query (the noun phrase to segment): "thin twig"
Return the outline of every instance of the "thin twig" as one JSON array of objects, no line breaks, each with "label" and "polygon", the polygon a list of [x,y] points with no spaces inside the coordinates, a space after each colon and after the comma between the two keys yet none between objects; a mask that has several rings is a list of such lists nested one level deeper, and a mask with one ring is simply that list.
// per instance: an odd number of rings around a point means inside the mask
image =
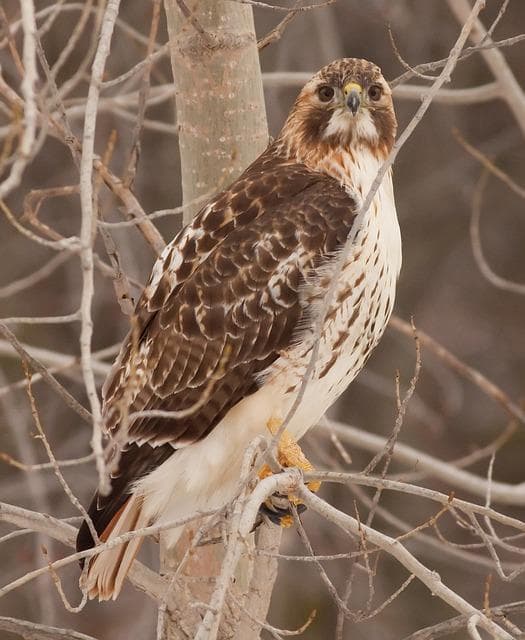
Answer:
[{"label": "thin twig", "polygon": [[27,363],[24,359],[22,362],[25,374],[28,381],[27,392],[34,422],[41,440],[43,444],[50,463],[59,482],[63,490],[73,505],[80,513],[84,519],[95,542],[99,542],[98,534],[92,521],[90,516],[74,494],[69,486],[62,473],[50,445],[48,441],[41,423],[34,396],[32,392],[31,379],[31,374]]},{"label": "thin twig", "polygon": [[[418,328],[418,337],[422,345],[428,348],[451,368],[480,388],[487,395],[503,407],[506,412],[512,417],[519,421],[523,425],[525,425],[525,411],[514,402],[510,398],[505,392],[488,379],[481,373],[472,367],[463,362],[434,339],[423,331]],[[390,325],[396,330],[408,336],[412,336],[412,329],[409,323],[394,315],[390,318]]]},{"label": "thin twig", "polygon": [[484,167],[488,171],[496,177],[512,191],[517,194],[520,198],[525,199],[525,189],[519,185],[506,173],[498,167],[482,152],[469,143],[467,141],[458,129],[453,129],[453,134],[462,147]]},{"label": "thin twig", "polygon": [[265,36],[259,40],[257,44],[259,51],[260,51],[281,38],[287,26],[299,13],[298,7],[300,7],[302,0],[296,0],[294,7],[290,10],[274,29],[273,29]]},{"label": "thin twig", "polygon": [[62,397],[67,405],[89,424],[92,424],[91,414],[58,382],[45,366],[27,352],[6,325],[0,322],[0,333],[7,339],[23,360],[27,361],[31,366],[31,368],[41,374],[45,381],[50,385],[52,389]]},{"label": "thin twig", "polygon": [[333,4],[338,0],[326,0],[317,4],[311,4],[297,8],[290,8],[277,5],[272,5],[268,3],[257,0],[232,0],[241,4],[247,4],[256,7],[289,13],[297,10],[302,12],[307,11],[313,10],[325,7]]},{"label": "thin twig", "polygon": [[363,524],[359,525],[355,519],[339,511],[313,494],[305,488],[300,486],[297,490],[305,505],[348,533],[358,536],[360,527],[362,527],[369,542],[379,547],[394,558],[427,587],[433,595],[438,597],[462,614],[479,616],[479,626],[491,633],[496,638],[500,640],[512,640],[512,636],[493,621],[488,618],[458,594],[444,584],[437,572],[429,570],[402,545],[397,541]]},{"label": "thin twig", "polygon": [[487,170],[484,170],[476,186],[472,199],[472,209],[469,228],[471,241],[474,257],[480,271],[487,281],[497,288],[509,292],[525,295],[525,283],[518,283],[502,277],[494,272],[486,260],[482,247],[480,229],[480,221],[483,195],[487,182],[488,174]]},{"label": "thin twig", "polygon": [[57,316],[27,317],[22,317],[0,318],[0,322],[7,324],[27,324],[31,325],[44,324],[65,324],[80,321],[80,315],[78,311],[71,314]]},{"label": "thin twig", "polygon": [[102,442],[102,421],[100,400],[97,393],[94,375],[91,364],[91,344],[93,329],[91,309],[94,292],[94,273],[93,244],[96,232],[96,219],[93,200],[93,172],[95,132],[100,85],[103,76],[106,60],[109,55],[112,35],[121,0],[108,0],[104,15],[101,33],[93,66],[86,107],[80,168],[80,193],[82,220],[80,233],[82,276],[82,293],[80,310],[82,315],[80,336],[81,368],[92,414],[93,435],[91,442],[96,458],[96,462],[99,479],[99,492],[105,496],[110,490],[110,485],[106,470]]},{"label": "thin twig", "polygon": [[[468,615],[462,615],[450,619],[432,626],[421,629],[402,640],[429,640],[432,638],[438,638],[453,634],[466,627],[469,617]],[[525,600],[506,604],[491,608],[491,614],[494,619],[502,618],[502,625],[504,622],[504,617],[512,613],[519,613],[525,610]]]},{"label": "thin twig", "polygon": [[[123,173],[123,182],[126,187],[130,188],[134,181],[137,163],[140,151],[140,137],[146,110],[148,96],[150,89],[150,77],[152,65],[151,62],[145,68],[141,82],[138,99],[138,111],[135,124],[132,135],[131,148]],[[161,4],[160,0],[153,0],[153,11],[147,48],[147,57],[151,56],[154,49],[159,22]]]},{"label": "thin twig", "polygon": [[[493,74],[500,87],[502,99],[506,102],[509,109],[514,115],[516,123],[525,136],[525,95],[500,49],[495,48],[491,49],[482,49],[480,53]],[[469,37],[475,45],[492,44],[492,39],[480,20],[476,18],[472,25]],[[461,25],[471,11],[469,0],[447,0],[449,7]]]},{"label": "thin twig", "polygon": [[65,253],[60,253],[54,256],[41,267],[28,275],[13,281],[6,285],[0,287],[0,299],[4,299],[17,294],[37,284],[51,275],[71,257],[71,254]]},{"label": "thin twig", "polygon": [[417,77],[421,78],[421,79],[433,82],[435,80],[435,76],[427,75],[419,72],[414,68],[407,63],[401,55],[399,51],[393,35],[392,30],[390,24],[388,26],[388,32],[391,45],[395,55],[398,60],[403,67]]},{"label": "thin twig", "polygon": [[[397,394],[398,400],[398,410],[393,430],[388,439],[385,445],[385,449],[377,454],[373,458],[364,469],[363,473],[368,474],[372,472],[383,457],[386,456],[386,464],[381,475],[385,477],[403,422],[410,400],[414,394],[421,370],[421,353],[418,335],[412,319],[411,326],[412,324],[413,336],[415,341],[416,357],[413,374],[407,391],[402,401],[399,401],[399,389]],[[370,526],[370,522],[366,523]]]},{"label": "thin twig", "polygon": [[152,65],[164,57],[169,53],[169,43],[165,43],[162,47],[139,62],[126,72],[111,80],[107,80],[102,83],[102,91],[122,83],[128,80],[141,72],[145,68]]},{"label": "thin twig", "polygon": [[29,472],[54,469],[55,464],[60,468],[70,467],[88,463],[94,460],[94,454],[89,454],[85,456],[73,459],[57,460],[53,463],[49,462],[47,463],[27,464],[17,460],[5,452],[0,452],[0,460],[18,469]]},{"label": "thin twig", "polygon": [[[487,43],[482,45],[467,47],[457,61],[463,61],[469,57],[479,52],[486,51],[493,49],[498,49],[513,46],[525,40],[525,33],[499,41]],[[410,78],[414,76],[414,72],[420,72],[431,71],[443,68],[449,58],[442,59],[416,65],[412,71],[408,71],[389,82],[392,88],[393,88]]]},{"label": "thin twig", "polygon": [[[66,610],[71,613],[78,613],[83,610],[88,600],[88,591],[84,587],[82,590],[82,596],[78,606],[71,605],[63,589],[60,577],[59,576],[53,567],[51,562],[48,560],[47,562],[50,575],[61,600]],[[85,576],[87,575],[88,565],[87,563],[83,566],[82,575],[84,579],[79,581],[80,584],[85,584]],[[47,550],[44,546],[42,550],[46,559],[48,555]]]},{"label": "thin twig", "polygon": [[23,62],[24,72],[21,86],[23,98],[23,108],[24,116],[23,131],[18,149],[17,156],[6,179],[0,185],[0,200],[4,199],[11,191],[19,185],[24,171],[32,155],[36,135],[37,111],[35,88],[38,78],[36,62],[36,27],[33,0],[28,0],[21,3],[22,25],[24,35],[23,46]]},{"label": "thin twig", "polygon": [[74,630],[39,624],[37,623],[5,616],[0,616],[0,630],[4,631],[10,634],[12,633],[28,640],[97,640],[93,636],[89,636]]}]

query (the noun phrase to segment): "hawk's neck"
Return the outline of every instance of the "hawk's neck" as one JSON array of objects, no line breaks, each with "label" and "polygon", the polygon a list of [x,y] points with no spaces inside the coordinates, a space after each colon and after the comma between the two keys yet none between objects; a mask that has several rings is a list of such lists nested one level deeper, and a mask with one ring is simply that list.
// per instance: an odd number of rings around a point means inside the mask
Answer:
[{"label": "hawk's neck", "polygon": [[373,183],[381,166],[388,155],[389,149],[383,144],[379,145],[371,139],[363,139],[355,140],[344,146],[327,140],[318,142],[314,144],[308,144],[299,136],[293,136],[288,132],[278,137],[268,151],[286,163],[292,162],[304,165],[312,171],[328,176],[336,181],[346,190],[359,200],[365,198]]},{"label": "hawk's neck", "polygon": [[344,188],[365,197],[369,190],[385,158],[385,154],[375,149],[368,144],[356,143],[348,147],[332,146],[328,148],[323,145],[318,148],[310,149],[289,150],[288,159],[306,165],[310,170],[324,174],[334,179]]},{"label": "hawk's neck", "polygon": [[377,154],[367,145],[355,145],[349,148],[336,148],[331,153],[318,157],[311,168],[316,171],[326,174],[335,179],[345,188],[358,192],[363,198],[367,194],[384,160],[383,156]]}]

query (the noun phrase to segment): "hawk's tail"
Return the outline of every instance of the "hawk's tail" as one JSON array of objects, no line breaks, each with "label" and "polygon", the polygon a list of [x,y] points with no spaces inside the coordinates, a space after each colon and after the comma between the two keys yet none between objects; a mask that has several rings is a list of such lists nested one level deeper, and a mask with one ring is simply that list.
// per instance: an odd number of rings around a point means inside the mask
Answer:
[{"label": "hawk's tail", "polygon": [[[87,588],[89,597],[101,600],[116,599],[120,593],[124,580],[139,549],[143,540],[143,536],[138,536],[101,552],[88,560],[87,579]],[[136,530],[148,525],[142,506],[142,497],[131,494],[107,524],[102,531],[98,532],[100,541],[107,543],[125,533]],[[81,528],[77,540],[77,549],[81,550],[95,546],[87,525],[84,521]]]},{"label": "hawk's tail", "polygon": [[[141,528],[149,524],[148,518],[145,514],[143,498],[140,492],[136,492],[134,487],[138,480],[145,477],[169,458],[175,452],[172,446],[166,445],[153,448],[148,445],[140,447],[134,444],[128,444],[121,452],[117,470],[111,474],[111,492],[105,496],[95,494],[88,511],[99,538],[103,542],[111,541],[121,534]],[[138,536],[126,542],[106,550],[88,559],[88,588],[91,599],[97,597],[101,600],[114,599],[118,596],[127,573],[142,543],[143,536]],[[77,537],[77,552],[92,548],[95,544],[87,523],[83,521]]]}]

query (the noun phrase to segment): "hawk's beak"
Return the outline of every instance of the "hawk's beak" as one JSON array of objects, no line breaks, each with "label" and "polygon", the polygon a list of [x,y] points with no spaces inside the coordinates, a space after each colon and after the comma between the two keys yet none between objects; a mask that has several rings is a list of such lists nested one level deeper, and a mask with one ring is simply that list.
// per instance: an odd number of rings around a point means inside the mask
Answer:
[{"label": "hawk's beak", "polygon": [[343,91],[347,107],[351,110],[353,116],[355,116],[360,106],[361,102],[362,88],[358,83],[350,82],[344,86]]}]

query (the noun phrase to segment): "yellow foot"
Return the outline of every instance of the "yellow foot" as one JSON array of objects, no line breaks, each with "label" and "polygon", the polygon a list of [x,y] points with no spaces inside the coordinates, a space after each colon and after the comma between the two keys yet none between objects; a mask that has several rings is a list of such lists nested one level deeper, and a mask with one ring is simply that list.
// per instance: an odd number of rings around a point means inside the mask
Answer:
[{"label": "yellow foot", "polygon": [[264,464],[261,468],[258,473],[258,475],[261,480],[272,475],[272,471],[268,464]]},{"label": "yellow foot", "polygon": [[280,518],[280,526],[284,528],[289,528],[294,525],[294,520],[292,515],[285,515]]},{"label": "yellow foot", "polygon": [[[314,467],[304,454],[298,443],[292,437],[289,432],[285,429],[280,438],[278,446],[278,462],[283,467],[296,467],[301,469],[306,472],[313,471]],[[271,418],[267,423],[267,427],[273,436],[277,433],[282,424],[282,420],[275,418]],[[314,493],[318,491],[321,485],[320,481],[316,481],[307,483],[307,487]],[[267,464],[259,473],[261,478],[271,474],[270,468],[266,470]],[[261,472],[266,475],[261,476]]]},{"label": "yellow foot", "polygon": [[[285,528],[291,527],[295,522],[290,507],[290,503],[294,505],[300,514],[305,508],[301,501],[296,495],[291,494],[287,496],[273,495],[261,507],[261,512],[267,516],[273,523]],[[303,453],[299,445],[292,437],[290,433],[284,430],[279,439],[277,456],[280,467],[297,467],[307,472],[315,469]],[[283,421],[276,419],[270,419],[266,425],[273,436],[279,431]],[[273,474],[270,467],[265,464],[259,471],[259,478],[263,479]],[[313,492],[318,492],[321,482],[311,482],[306,485]]]}]

